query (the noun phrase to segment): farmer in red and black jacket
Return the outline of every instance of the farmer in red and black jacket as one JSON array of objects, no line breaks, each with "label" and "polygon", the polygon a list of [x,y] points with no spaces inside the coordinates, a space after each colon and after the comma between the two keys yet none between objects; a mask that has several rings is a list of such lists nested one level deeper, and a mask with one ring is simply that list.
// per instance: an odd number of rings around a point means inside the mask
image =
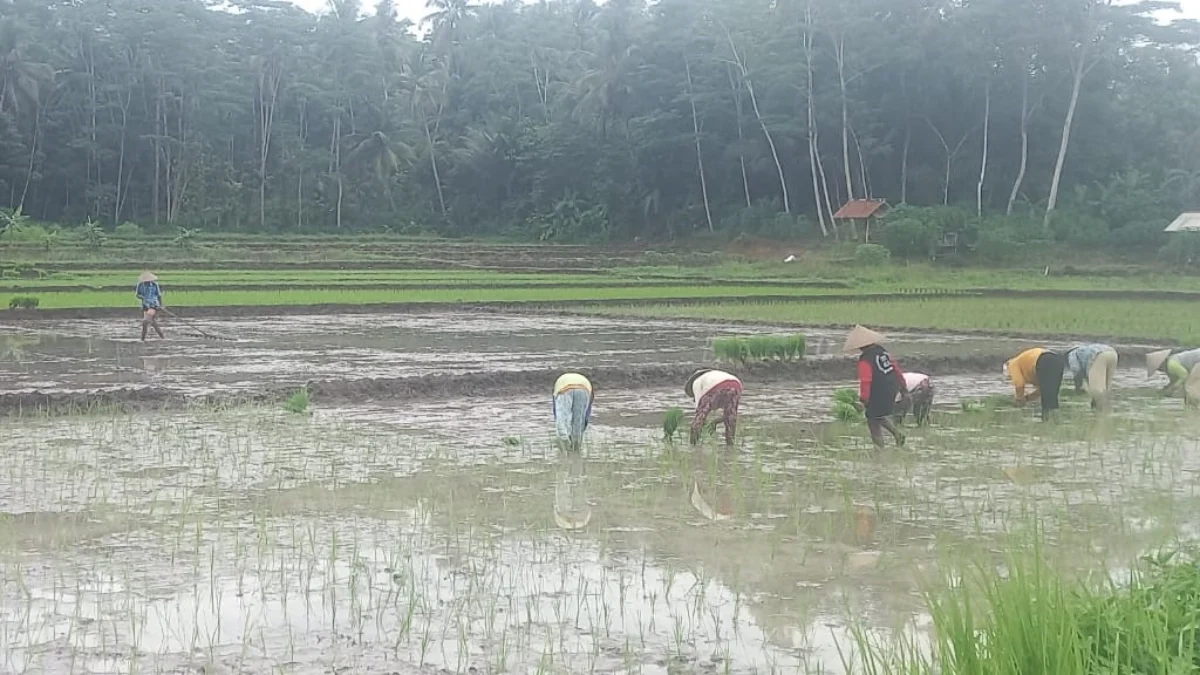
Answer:
[{"label": "farmer in red and black jacket", "polygon": [[887,430],[893,437],[898,446],[904,446],[905,435],[898,430],[891,419],[898,394],[903,397],[908,395],[902,372],[890,355],[881,345],[884,340],[883,336],[862,326],[856,326],[848,335],[844,349],[846,353],[860,352],[857,368],[860,390],[859,394],[873,443],[880,449],[884,446],[883,431]]}]

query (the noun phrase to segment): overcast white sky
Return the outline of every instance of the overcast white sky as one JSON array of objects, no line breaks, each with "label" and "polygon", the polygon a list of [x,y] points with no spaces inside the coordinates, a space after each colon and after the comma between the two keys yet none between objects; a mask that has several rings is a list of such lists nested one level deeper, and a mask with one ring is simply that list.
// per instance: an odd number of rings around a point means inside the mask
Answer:
[{"label": "overcast white sky", "polygon": [[[426,9],[425,0],[396,0],[396,5],[400,16],[411,19],[415,24],[419,24],[422,18],[428,14],[430,10]],[[1190,18],[1200,19],[1200,0],[1180,0],[1184,15]],[[297,4],[309,11],[317,12],[322,11],[328,6],[327,0],[293,0]],[[363,0],[363,7],[369,11],[373,11],[375,0]],[[488,0],[476,0],[476,2],[485,2]]]}]

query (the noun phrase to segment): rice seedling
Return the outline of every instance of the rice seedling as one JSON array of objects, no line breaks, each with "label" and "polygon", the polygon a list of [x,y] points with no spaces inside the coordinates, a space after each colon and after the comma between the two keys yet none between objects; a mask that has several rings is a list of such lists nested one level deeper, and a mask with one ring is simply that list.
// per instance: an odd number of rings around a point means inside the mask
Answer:
[{"label": "rice seedling", "polygon": [[664,436],[664,440],[668,442],[673,442],[677,432],[684,420],[684,413],[682,409],[677,407],[672,407],[665,412],[662,425]]},{"label": "rice seedling", "polygon": [[716,359],[723,361],[745,363],[753,361],[796,361],[804,358],[807,338],[801,334],[784,336],[764,335],[757,336],[717,338],[713,340],[712,348]]},{"label": "rice seedling", "polygon": [[306,388],[297,389],[285,402],[285,409],[291,413],[301,415],[309,413],[310,395]]}]

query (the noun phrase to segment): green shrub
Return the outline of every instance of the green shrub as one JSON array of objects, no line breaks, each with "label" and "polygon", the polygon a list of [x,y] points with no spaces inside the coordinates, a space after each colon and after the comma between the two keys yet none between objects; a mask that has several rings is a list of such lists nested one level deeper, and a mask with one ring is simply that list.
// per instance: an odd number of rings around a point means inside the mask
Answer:
[{"label": "green shrub", "polygon": [[866,267],[873,267],[885,265],[890,261],[891,253],[887,248],[881,245],[873,244],[861,244],[855,248],[854,257],[854,261],[856,265]]},{"label": "green shrub", "polygon": [[305,414],[308,410],[310,399],[310,394],[306,388],[301,388],[294,392],[285,403],[285,409],[289,412],[296,414]]},{"label": "green shrub", "polygon": [[883,245],[894,255],[904,258],[932,258],[936,251],[936,247],[942,230],[936,223],[923,221],[913,218],[904,218],[897,220],[889,220],[884,228],[882,237]]},{"label": "green shrub", "polygon": [[106,240],[106,235],[101,225],[89,217],[85,223],[78,228],[76,234],[78,238],[91,248],[102,248]]},{"label": "green shrub", "polygon": [[116,227],[114,231],[114,235],[119,238],[126,239],[135,239],[144,236],[144,231],[142,227],[136,223],[127,221]]},{"label": "green shrub", "polygon": [[23,243],[44,243],[52,238],[52,232],[43,226],[25,221],[20,221],[9,225],[3,232],[3,238],[9,241]]},{"label": "green shrub", "polygon": [[35,310],[39,307],[40,303],[38,298],[30,296],[17,296],[10,299],[9,306],[10,309],[19,310]]},{"label": "green shrub", "polygon": [[978,226],[976,250],[980,257],[990,262],[1005,263],[1031,258],[1037,258],[1042,249],[1050,243],[1051,239],[1049,232],[1040,223],[1031,218],[1009,217],[986,217]]},{"label": "green shrub", "polygon": [[1187,232],[1173,234],[1170,243],[1160,249],[1159,257],[1166,262],[1181,266],[1190,266],[1200,262],[1200,233]]},{"label": "green shrub", "polygon": [[664,441],[673,441],[678,429],[682,424],[684,417],[684,413],[682,409],[677,407],[672,407],[667,410],[664,415],[663,422]]},{"label": "green shrub", "polygon": [[1168,241],[1165,229],[1170,221],[1149,219],[1130,222],[1109,232],[1106,242],[1112,247],[1122,251],[1137,250],[1150,251],[1157,250]]}]

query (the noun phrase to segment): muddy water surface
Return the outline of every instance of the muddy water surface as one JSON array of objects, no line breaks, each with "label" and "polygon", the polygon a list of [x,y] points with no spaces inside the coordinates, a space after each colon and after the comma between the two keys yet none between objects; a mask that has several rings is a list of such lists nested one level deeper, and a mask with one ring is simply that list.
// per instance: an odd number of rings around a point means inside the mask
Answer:
[{"label": "muddy water surface", "polygon": [[[31,390],[85,391],[108,387],[153,386],[195,395],[217,391],[243,391],[322,380],[407,377],[420,375],[514,371],[549,368],[623,367],[706,362],[711,358],[710,340],[721,335],[744,334],[750,329],[714,323],[479,313],[440,313],[421,315],[371,314],[295,316],[221,320],[209,319],[196,323],[207,333],[237,341],[202,339],[189,325],[167,321],[168,341],[138,342],[138,321],[50,321],[26,323],[0,339],[0,391]],[[1025,343],[1003,339],[912,334],[893,335],[893,350],[900,356],[915,354],[946,356],[1013,353]],[[808,330],[810,356],[835,356],[841,348],[841,332]],[[786,333],[792,330],[767,326],[761,330]]]},{"label": "muddy water surface", "polygon": [[1113,417],[1095,417],[1079,399],[1068,399],[1062,424],[1040,425],[1029,411],[961,412],[957,399],[1009,391],[1000,377],[939,377],[940,407],[931,428],[912,431],[907,451],[868,452],[859,425],[827,425],[830,390],[847,382],[762,386],[746,393],[742,440],[736,453],[708,443],[697,450],[662,444],[657,419],[666,405],[688,406],[675,382],[637,391],[602,391],[584,455],[562,458],[550,445],[548,395],[323,409],[302,417],[270,410],[17,420],[0,442],[0,673],[245,672],[435,672],[764,673],[839,672],[852,618],[881,633],[921,613],[918,584],[967,557],[1004,549],[1037,507],[1055,551],[1067,565],[1120,564],[1142,549],[1196,532],[1200,428],[1179,403],[1131,390],[1145,380],[1122,371],[1123,394]]}]

